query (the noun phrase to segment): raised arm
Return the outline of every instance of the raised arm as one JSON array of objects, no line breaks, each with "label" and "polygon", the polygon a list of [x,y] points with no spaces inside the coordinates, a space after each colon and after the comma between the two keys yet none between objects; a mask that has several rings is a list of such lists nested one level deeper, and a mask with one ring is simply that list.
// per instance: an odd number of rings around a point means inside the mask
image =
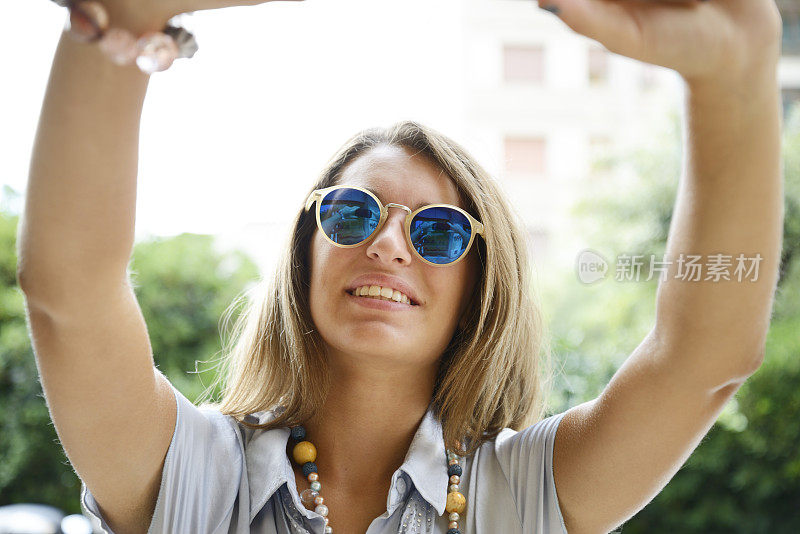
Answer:
[{"label": "raised arm", "polygon": [[[18,243],[19,250],[18,279],[25,296],[29,327],[38,369],[50,414],[67,457],[108,515],[115,532],[145,532],[157,494],[163,460],[170,442],[176,414],[175,402],[168,382],[154,367],[146,326],[126,273],[134,238],[139,122],[149,78],[135,66],[119,67],[108,60],[95,45],[79,43],[63,32],[58,43],[36,134]],[[114,25],[139,33],[163,28],[168,18],[127,17],[115,9],[110,13]]]},{"label": "raised arm", "polygon": [[[156,503],[165,458],[176,422],[176,401],[168,380],[155,368],[146,326],[126,272],[134,240],[139,123],[149,79],[135,64],[122,67],[111,62],[94,43],[79,43],[63,32],[57,46],[35,140],[23,214],[19,231],[17,279],[24,293],[30,333],[48,408],[67,457],[97,502],[104,517],[115,533],[146,532]],[[262,3],[251,0],[200,0],[193,6],[191,0],[103,0],[112,26],[127,29],[135,35],[162,30],[174,14],[200,9]]]},{"label": "raised arm", "polygon": [[554,475],[560,504],[569,534],[608,532],[639,512],[671,479],[712,426],[726,403],[761,364],[778,273],[783,215],[782,177],[780,170],[780,94],[777,78],[781,25],[775,0],[722,0],[669,2],[628,0],[540,0],[558,7],[558,16],[573,29],[604,44],[610,51],[677,70],[686,83],[684,166],[664,259],[675,262],[681,254],[701,256],[706,265],[714,255],[761,257],[757,278],[748,275],[739,281],[731,266],[729,280],[702,277],[699,281],[677,279],[679,265],[674,262],[658,289],[656,323],[647,337],[627,359],[598,398],[568,410],[558,430],[554,447]]}]

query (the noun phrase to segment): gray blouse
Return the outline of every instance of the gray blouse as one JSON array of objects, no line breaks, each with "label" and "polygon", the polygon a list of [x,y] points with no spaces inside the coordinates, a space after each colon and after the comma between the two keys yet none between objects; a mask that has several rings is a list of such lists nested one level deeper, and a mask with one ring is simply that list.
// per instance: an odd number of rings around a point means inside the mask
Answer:
[{"label": "gray blouse", "polygon": [[[165,461],[158,498],[148,534],[224,534],[323,534],[324,518],[303,506],[299,497],[293,469],[285,452],[290,433],[288,427],[267,431],[250,429],[212,408],[198,408],[173,386],[177,407],[177,420]],[[463,471],[459,485],[468,502],[459,524],[463,534],[527,533],[561,534],[566,532],[557,497],[552,468],[553,442],[563,411],[518,432],[505,427],[495,439],[485,443],[471,456],[460,460]],[[446,456],[441,425],[429,408],[418,428],[403,463],[393,474],[385,512],[373,520],[366,534],[425,533],[444,534],[448,531],[448,515],[445,511],[448,482]],[[113,534],[88,487],[81,483],[81,505],[96,527]],[[274,415],[271,410],[250,415],[248,421],[263,423]]]}]

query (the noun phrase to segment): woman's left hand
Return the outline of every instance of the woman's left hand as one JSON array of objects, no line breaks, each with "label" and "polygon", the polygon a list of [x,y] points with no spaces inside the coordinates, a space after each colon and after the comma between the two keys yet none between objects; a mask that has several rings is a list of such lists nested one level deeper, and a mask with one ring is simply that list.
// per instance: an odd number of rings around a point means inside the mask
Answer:
[{"label": "woman's left hand", "polygon": [[775,68],[780,54],[782,25],[779,11],[774,0],[537,0],[540,7],[554,6],[558,8],[557,16],[573,30],[599,42],[612,52],[646,62],[674,69],[688,81],[701,81],[736,82],[747,78],[752,70],[761,66]]}]

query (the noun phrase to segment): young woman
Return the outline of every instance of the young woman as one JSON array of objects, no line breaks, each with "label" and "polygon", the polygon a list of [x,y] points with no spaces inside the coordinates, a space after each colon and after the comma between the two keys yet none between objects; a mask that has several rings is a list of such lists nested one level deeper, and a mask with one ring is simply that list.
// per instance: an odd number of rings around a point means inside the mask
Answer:
[{"label": "young woman", "polygon": [[[572,28],[616,53],[677,70],[686,82],[686,158],[666,254],[761,254],[758,280],[684,283],[670,276],[658,286],[656,323],[598,398],[542,420],[549,366],[541,316],[529,293],[529,268],[525,240],[511,204],[479,164],[454,141],[413,121],[360,132],[345,143],[297,205],[297,215],[276,272],[240,317],[224,374],[224,396],[219,404],[195,407],[155,368],[145,326],[126,272],[134,237],[138,123],[149,77],[134,66],[115,66],[93,46],[61,36],[38,129],[20,237],[19,282],[25,293],[33,342],[48,405],[64,449],[83,482],[82,503],[108,532],[365,533],[609,532],[637,513],[666,485],[713,424],[721,409],[762,362],[781,245],[780,101],[776,77],[781,21],[773,0],[551,0],[545,7]],[[261,2],[239,0],[104,0],[114,25],[139,34],[161,29],[175,13]]]}]

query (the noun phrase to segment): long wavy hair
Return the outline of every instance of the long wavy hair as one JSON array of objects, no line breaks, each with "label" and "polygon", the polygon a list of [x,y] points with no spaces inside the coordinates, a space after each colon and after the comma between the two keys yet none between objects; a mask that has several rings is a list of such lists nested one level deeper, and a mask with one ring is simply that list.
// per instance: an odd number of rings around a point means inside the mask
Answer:
[{"label": "long wavy hair", "polygon": [[[337,184],[345,167],[370,149],[385,145],[406,147],[431,159],[454,181],[466,209],[485,225],[485,236],[474,241],[482,268],[469,304],[440,360],[432,396],[432,409],[442,425],[445,446],[467,456],[506,427],[519,431],[543,418],[552,380],[550,344],[537,296],[533,292],[526,240],[521,219],[498,184],[462,146],[440,133],[415,121],[403,121],[386,128],[369,128],[352,136],[327,163],[323,173],[296,205],[298,209],[273,276],[239,295],[223,314],[221,370],[199,401],[221,385],[221,401],[201,404],[231,416],[248,428],[265,430],[299,424],[321,410],[330,386],[325,345],[312,320],[309,303],[311,238],[317,229],[313,209],[306,213],[303,203],[312,190]],[[246,415],[271,409],[275,418],[260,424],[245,420]],[[244,303],[244,313],[240,313],[226,341],[231,314]]]}]

